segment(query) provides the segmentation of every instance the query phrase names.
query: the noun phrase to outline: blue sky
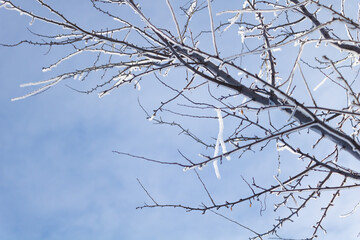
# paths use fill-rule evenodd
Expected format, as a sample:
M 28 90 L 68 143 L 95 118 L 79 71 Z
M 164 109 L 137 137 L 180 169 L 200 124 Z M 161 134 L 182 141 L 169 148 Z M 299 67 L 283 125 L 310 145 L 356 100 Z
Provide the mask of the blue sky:
M 137 103 L 137 97 L 147 91 L 144 84 L 142 93 L 134 90 L 133 86 L 125 86 L 114 93 L 101 99 L 96 94 L 90 95 L 80 94 L 68 88 L 63 84 L 41 94 L 22 101 L 11 102 L 10 99 L 27 93 L 27 89 L 19 88 L 20 84 L 47 78 L 42 71 L 42 67 L 49 65 L 54 55 L 44 55 L 46 49 L 23 45 L 16 48 L 0 48 L 0 79 L 1 93 L 0 124 L 1 128 L 0 143 L 0 238 L 5 240 L 26 239 L 166 239 L 214 239 L 233 228 L 230 224 L 228 228 L 219 225 L 219 218 L 214 215 L 204 216 L 198 213 L 187 214 L 182 211 L 170 209 L 136 210 L 136 208 L 149 200 L 137 183 L 137 177 L 161 200 L 176 200 L 182 197 L 176 190 L 176 185 L 185 182 L 190 189 L 195 181 L 197 191 L 201 190 L 193 174 L 187 174 L 191 179 L 182 179 L 184 174 L 181 168 L 163 167 L 116 155 L 111 151 L 120 150 L 165 159 L 174 157 L 172 150 L 185 139 L 178 139 L 177 132 L 172 136 L 171 129 L 164 129 L 149 122 Z M 29 36 L 27 30 L 29 19 L 13 11 L 5 11 L 1 8 L 0 17 L 0 41 L 10 43 Z M 70 3 L 76 9 L 80 8 L 86 1 Z
M 137 91 L 132 85 L 127 85 L 100 99 L 96 94 L 80 94 L 65 86 L 80 86 L 76 82 L 66 81 L 43 93 L 21 101 L 11 102 L 10 99 L 27 93 L 27 89 L 19 88 L 19 84 L 47 79 L 52 73 L 42 73 L 42 67 L 49 65 L 61 52 L 54 50 L 45 56 L 47 49 L 25 45 L 14 48 L 0 48 L 0 196 L 0 239 L 8 240 L 27 239 L 45 239 L 49 240 L 64 239 L 100 239 L 104 240 L 121 239 L 245 239 L 249 232 L 213 214 L 189 213 L 176 209 L 152 209 L 136 210 L 136 206 L 151 202 L 137 182 L 138 177 L 158 202 L 166 203 L 191 203 L 195 205 L 208 201 L 205 193 L 193 172 L 183 172 L 181 168 L 158 165 L 114 154 L 113 149 L 168 161 L 180 160 L 177 148 L 195 156 L 200 150 L 185 137 L 179 136 L 177 129 L 155 125 L 147 119 L 137 103 L 138 96 L 148 111 L 156 108 L 161 100 L 166 100 L 167 93 L 156 87 L 156 81 L 143 82 L 141 91 Z M 250 166 L 237 161 L 232 161 L 221 166 L 222 180 L 217 180 L 211 167 L 204 169 L 201 173 L 213 192 L 218 192 L 218 201 L 240 196 L 234 189 L 247 187 L 236 183 L 241 181 L 240 174 L 233 171 L 238 168 L 243 176 L 251 177 Z M 0 43 L 11 43 L 31 36 L 27 30 L 30 19 L 15 12 L 0 9 Z M 88 1 L 83 0 L 54 5 L 73 18 L 90 26 L 99 24 L 99 20 L 87 12 L 91 7 Z M 244 224 L 257 227 L 267 224 L 273 219 L 269 215 L 259 217 L 259 205 L 251 208 L 240 208 L 222 212 Z M 340 221 L 345 228 L 336 230 L 338 217 L 328 223 L 332 228 L 330 239 L 351 239 L 357 232 L 357 226 L 350 223 L 358 219 L 358 215 Z M 171 16 L 165 10 L 165 1 L 154 1 L 161 4 L 160 14 L 152 15 L 153 21 L 168 26 L 171 22 L 162 20 Z M 199 134 L 211 130 L 216 138 L 218 124 L 215 120 L 204 126 L 196 122 Z M 289 226 L 287 233 L 301 231 L 309 227 L 305 221 Z M 56 28 L 48 28 L 35 22 L 32 28 L 47 33 L 56 32 Z M 258 163 L 266 157 L 265 153 L 245 156 L 253 162 Z M 353 204 L 351 197 L 345 195 L 343 204 Z M 144 4 L 144 11 L 151 13 L 149 4 Z M 135 17 L 131 11 L 123 12 L 130 18 Z M 273 167 L 270 163 L 262 163 L 262 168 Z M 55 72 L 72 65 L 63 64 Z M 85 58 L 79 58 L 76 63 L 82 64 Z M 349 205 L 343 211 L 348 212 L 353 205 Z

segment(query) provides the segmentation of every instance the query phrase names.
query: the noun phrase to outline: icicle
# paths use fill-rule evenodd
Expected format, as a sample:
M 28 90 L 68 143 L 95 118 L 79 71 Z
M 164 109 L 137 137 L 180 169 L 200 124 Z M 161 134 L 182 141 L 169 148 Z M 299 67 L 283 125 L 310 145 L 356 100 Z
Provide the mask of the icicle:
M 83 72 L 78 76 L 78 80 L 81 81 L 82 81 L 84 76 L 85 72 Z
M 167 68 L 162 75 L 164 77 L 166 77 L 168 74 L 170 70 L 170 68 Z
M 219 131 L 216 143 L 215 145 L 214 156 L 215 157 L 219 155 L 219 147 L 221 144 L 222 152 L 226 157 L 227 161 L 231 159 L 229 155 L 226 155 L 227 151 L 226 146 L 223 139 L 223 134 L 224 126 L 223 119 L 221 115 L 221 110 L 219 109 L 215 109 L 215 110 L 217 113 L 217 115 L 219 123 Z M 218 160 L 214 160 L 213 164 L 215 172 L 216 175 L 219 180 L 221 177 L 218 166 L 217 161 Z
M 213 160 L 213 164 L 216 176 L 218 179 L 221 179 L 221 177 L 218 166 L 217 161 L 216 159 L 214 162 Z
M 205 163 L 201 164 L 198 168 L 200 170 L 204 169 L 203 168 L 207 166 L 207 163 Z
M 317 91 L 318 88 L 323 85 L 328 78 L 329 77 L 325 77 L 313 90 L 313 91 Z
M 242 36 L 241 37 L 241 42 L 244 43 L 245 39 L 245 27 L 243 26 L 241 26 L 238 31 L 238 35 Z
M 197 5 L 197 0 L 194 0 L 187 11 L 187 15 L 190 16 L 193 14 Z
M 219 129 L 218 140 L 222 148 L 222 153 L 225 154 L 227 153 L 227 151 L 225 143 L 223 139 L 223 134 L 224 126 L 223 119 L 221 115 L 221 111 L 220 109 L 216 109 L 217 114 L 219 123 Z M 229 155 L 226 155 L 226 159 L 229 160 L 231 159 Z
M 135 82 L 135 86 L 138 91 L 142 90 L 141 89 L 141 86 L 139 82 L 139 81 L 136 80 Z
M 195 166 L 190 166 L 192 167 L 184 167 L 183 170 L 185 173 L 187 171 L 195 168 Z
M 35 20 L 35 18 L 33 16 L 32 19 L 29 23 L 30 26 L 33 25 L 33 24 Z

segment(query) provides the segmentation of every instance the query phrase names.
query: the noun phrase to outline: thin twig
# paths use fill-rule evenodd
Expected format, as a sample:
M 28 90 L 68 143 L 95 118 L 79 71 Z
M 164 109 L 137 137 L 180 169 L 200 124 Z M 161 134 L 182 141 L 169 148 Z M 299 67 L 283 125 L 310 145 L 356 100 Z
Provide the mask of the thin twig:
M 207 0 L 208 4 L 208 8 L 210 20 L 211 29 L 212 33 L 212 37 L 214 49 L 217 57 L 218 55 L 219 57 L 218 47 L 217 49 L 216 40 L 214 26 L 212 11 L 211 4 L 211 0 Z
M 156 204 L 154 205 L 159 205 L 154 199 L 148 192 L 139 179 L 138 177 L 137 180 L 139 184 L 145 192 L 150 199 Z

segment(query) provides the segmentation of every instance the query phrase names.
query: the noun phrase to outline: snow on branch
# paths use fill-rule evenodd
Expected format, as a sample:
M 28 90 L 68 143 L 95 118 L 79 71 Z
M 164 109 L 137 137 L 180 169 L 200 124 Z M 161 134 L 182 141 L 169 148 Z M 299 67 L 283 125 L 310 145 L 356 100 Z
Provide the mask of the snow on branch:
M 153 204 L 142 207 L 174 207 L 203 212 L 259 204 L 260 214 L 265 210 L 266 206 L 273 205 L 276 211 L 281 208 L 289 211 L 279 211 L 274 222 L 263 233 L 253 232 L 259 240 L 270 234 L 277 235 L 284 224 L 302 216 L 305 208 L 312 199 L 323 199 L 320 193 L 324 191 L 333 192 L 332 198 L 324 201 L 321 217 L 313 221 L 314 225 L 313 239 L 323 227 L 325 215 L 343 189 L 358 189 L 360 176 L 358 169 L 346 167 L 343 162 L 354 161 L 356 167 L 360 159 L 360 89 L 357 83 L 359 76 L 360 33 L 357 13 L 348 14 L 349 0 L 333 6 L 327 1 L 298 0 L 282 1 L 243 1 L 241 10 L 235 4 L 228 11 L 224 11 L 225 4 L 209 0 L 201 1 L 195 0 L 185 1 L 181 8 L 176 8 L 181 1 L 164 0 L 171 14 L 170 18 L 175 26 L 171 29 L 159 27 L 153 17 L 154 11 L 143 10 L 135 0 L 113 0 L 89 1 L 98 13 L 116 24 L 107 26 L 107 21 L 97 29 L 92 25 L 73 22 L 71 14 L 65 16 L 49 3 L 38 0 L 39 6 L 49 10 L 45 17 L 26 9 L 10 0 L 0 0 L 0 11 L 13 10 L 34 21 L 36 27 L 39 21 L 57 29 L 56 36 L 32 32 L 33 26 L 27 26 L 34 39 L 21 40 L 11 44 L 0 43 L 0 47 L 14 47 L 24 44 L 46 49 L 48 56 L 54 52 L 60 56 L 42 69 L 46 74 L 55 74 L 43 80 L 26 83 L 20 87 L 38 87 L 36 91 L 11 99 L 15 101 L 36 95 L 66 80 L 85 85 L 85 91 L 69 87 L 81 93 L 97 93 L 101 97 L 126 84 L 133 84 L 135 88 L 151 86 L 150 99 L 146 107 L 141 106 L 151 124 L 173 127 L 197 144 L 181 146 L 189 148 L 195 152 L 206 151 L 208 155 L 200 154 L 200 162 L 182 155 L 184 163 L 177 159 L 168 162 L 115 151 L 123 156 L 135 158 L 158 164 L 180 167 L 185 171 L 196 168 L 201 169 L 212 162 L 217 179 L 221 178 L 219 166 L 224 157 L 230 161 L 230 154 L 235 160 L 228 164 L 246 164 L 246 171 L 242 168 L 236 169 L 233 174 L 244 174 L 243 180 L 250 192 L 239 190 L 235 199 L 220 203 L 213 198 L 201 178 L 197 175 L 211 200 L 195 207 L 178 204 L 162 204 L 153 200 Z M 218 123 L 218 128 L 195 135 L 198 126 L 206 126 L 215 119 Z M 257 157 L 260 152 L 267 155 L 266 159 L 256 159 L 257 165 L 248 160 L 246 154 L 250 153 Z M 272 180 L 258 184 L 258 179 L 269 179 L 279 169 L 274 187 Z M 119 14 L 119 9 L 129 11 L 137 13 L 131 16 Z M 352 214 L 360 207 L 358 202 L 354 209 L 342 218 Z M 196 19 L 209 19 L 205 24 L 196 23 Z M 211 137 L 215 131 L 217 135 L 215 146 Z M 170 98 L 162 99 L 169 95 L 164 91 L 175 92 Z M 239 189 L 238 182 L 234 181 L 233 189 Z M 273 200 L 269 195 L 282 196 Z M 345 178 L 352 182 L 344 186 Z M 226 135 L 224 129 L 224 119 L 226 119 Z M 149 105 L 153 112 L 148 114 Z M 336 181 L 344 178 L 342 184 Z M 77 62 L 82 56 L 84 61 Z M 150 195 L 139 181 L 143 189 Z

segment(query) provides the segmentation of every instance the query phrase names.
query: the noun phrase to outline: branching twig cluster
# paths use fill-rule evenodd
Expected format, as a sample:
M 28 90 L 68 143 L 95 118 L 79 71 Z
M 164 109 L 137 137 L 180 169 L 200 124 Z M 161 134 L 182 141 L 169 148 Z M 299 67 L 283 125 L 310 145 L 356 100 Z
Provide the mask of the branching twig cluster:
M 199 145 L 200 158 L 196 156 L 188 157 L 181 153 L 178 162 L 162 161 L 117 151 L 117 153 L 157 163 L 180 166 L 186 170 L 194 170 L 211 203 L 192 206 L 177 204 L 161 203 L 137 180 L 154 204 L 144 204 L 138 208 L 158 208 L 167 207 L 182 208 L 188 211 L 213 212 L 251 231 L 255 238 L 261 239 L 270 234 L 278 236 L 281 227 L 301 215 L 313 199 L 318 199 L 327 192 L 332 192 L 330 199 L 325 198 L 320 217 L 313 224 L 313 234 L 308 239 L 317 238 L 320 229 L 326 232 L 326 217 L 343 190 L 358 191 L 360 175 L 359 170 L 349 167 L 348 162 L 358 163 L 360 156 L 359 136 L 360 132 L 359 68 L 360 56 L 360 17 L 348 8 L 352 3 L 341 1 L 303 0 L 275 1 L 245 0 L 241 7 L 237 3 L 230 9 L 222 9 L 221 1 L 199 0 L 190 1 L 176 9 L 173 1 L 166 0 L 167 10 L 171 13 L 174 30 L 166 29 L 153 23 L 141 5 L 132 0 L 91 0 L 91 4 L 98 13 L 115 21 L 117 28 L 95 29 L 78 25 L 43 0 L 35 0 L 40 6 L 49 10 L 51 14 L 45 17 L 15 4 L 13 0 L 0 0 L 0 7 L 18 12 L 29 17 L 31 24 L 40 21 L 59 28 L 58 35 L 33 34 L 38 40 L 21 40 L 16 43 L 0 42 L 0 46 L 13 47 L 23 44 L 47 47 L 68 47 L 72 50 L 54 63 L 44 67 L 42 71 L 50 71 L 62 64 L 84 54 L 93 54 L 93 61 L 86 67 L 65 71 L 47 80 L 23 84 L 24 87 L 37 86 L 37 90 L 12 100 L 18 100 L 35 95 L 71 78 L 84 81 L 99 71 L 103 73 L 96 86 L 77 91 L 87 93 L 98 92 L 100 98 L 129 82 L 139 88 L 141 81 L 155 80 L 169 90 L 172 96 L 162 102 L 150 113 L 139 103 L 150 120 L 157 124 L 174 126 Z M 213 163 L 217 172 L 217 163 L 231 156 L 234 161 L 242 161 L 243 155 L 251 151 L 268 153 L 278 161 L 278 174 L 274 177 L 276 184 L 258 184 L 255 177 L 250 181 L 242 178 L 252 193 L 237 199 L 219 203 L 195 169 Z M 266 203 L 266 196 L 278 196 L 274 202 L 274 210 L 280 214 L 268 230 L 261 233 L 226 217 L 219 211 L 255 201 Z M 208 131 L 207 136 L 186 125 L 187 118 L 196 121 L 219 121 L 219 131 Z M 137 21 L 120 15 L 113 9 L 124 9 L 136 13 Z M 210 24 L 206 26 L 193 24 L 206 13 Z M 302 163 L 301 167 L 283 172 L 282 165 Z M 172 69 L 184 73 L 183 78 L 166 74 Z M 218 134 L 217 138 L 207 138 Z M 261 174 L 272 174 L 265 171 Z M 225 125 L 227 132 L 223 131 Z

